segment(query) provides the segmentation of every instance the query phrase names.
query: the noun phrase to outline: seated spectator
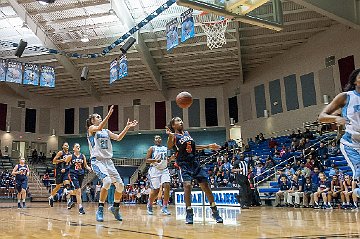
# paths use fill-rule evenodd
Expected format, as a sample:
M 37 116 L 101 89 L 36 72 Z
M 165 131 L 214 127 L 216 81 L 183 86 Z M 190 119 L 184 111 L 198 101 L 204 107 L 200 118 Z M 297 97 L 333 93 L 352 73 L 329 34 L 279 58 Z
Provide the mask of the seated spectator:
M 211 177 L 210 180 L 210 187 L 213 188 L 217 188 L 217 185 L 214 177 Z
M 350 199 L 352 196 L 353 191 L 352 186 L 353 186 L 353 182 L 352 178 L 348 175 L 345 175 L 344 181 L 343 184 L 343 193 L 345 197 L 346 201 L 346 203 L 347 204 L 343 205 L 343 209 L 351 209 L 350 200 Z
M 298 139 L 304 138 L 303 134 L 302 134 L 301 130 L 298 130 L 296 136 Z
M 314 139 L 313 133 L 308 129 L 310 128 L 306 128 L 305 132 L 303 133 L 303 137 L 309 139 Z
M 307 157 L 307 164 L 306 162 L 305 167 L 310 168 L 308 169 L 313 170 L 314 166 L 314 158 L 313 160 L 312 155 L 309 155 L 308 159 Z
M 289 136 L 290 139 L 297 138 L 297 135 L 294 130 L 293 130 L 291 134 Z
M 309 138 L 305 138 L 305 142 L 304 146 L 305 150 L 311 147 L 312 145 L 312 143 L 311 143 Z
M 43 177 L 43 182 L 44 186 L 49 187 L 50 185 L 50 177 L 48 173 L 45 173 Z
M 334 163 L 333 162 L 329 168 L 328 167 L 329 172 L 329 176 L 332 177 L 335 175 L 337 176 L 336 173 L 336 167 Z
M 288 172 L 289 170 L 291 175 L 295 173 L 295 171 L 292 167 L 291 169 L 291 165 L 289 164 L 287 164 L 284 171 L 285 174 L 288 175 Z
M 312 183 L 316 184 L 316 185 L 318 184 L 320 179 L 319 178 L 319 174 L 320 172 L 318 167 L 314 167 L 314 169 L 311 173 L 311 179 Z
M 303 187 L 302 183 L 299 183 L 298 178 L 298 177 L 295 173 L 292 177 L 291 183 L 291 187 L 289 191 L 288 192 L 288 196 L 287 200 L 288 206 L 298 208 L 300 207 L 300 198 L 303 197 Z M 295 197 L 295 204 L 293 204 L 293 197 Z
M 314 194 L 317 190 L 317 185 L 311 182 L 311 178 L 306 178 L 305 181 L 304 187 L 303 202 L 304 208 L 313 207 L 313 202 L 314 198 L 313 196 Z M 310 200 L 310 205 L 309 203 Z
M 320 172 L 319 175 L 320 180 L 318 185 L 318 189 L 317 192 L 314 193 L 314 209 L 319 209 L 320 207 L 318 201 L 319 203 L 319 197 L 322 197 L 323 201 L 323 208 L 329 209 L 333 209 L 329 201 L 328 203 L 328 198 L 327 196 L 330 191 L 331 185 L 329 181 L 327 180 L 326 175 L 322 172 Z
M 340 154 L 341 153 L 339 148 L 337 146 L 335 140 L 328 149 L 328 155 L 331 156 L 336 156 Z
M 273 168 L 275 165 L 275 163 L 271 157 L 272 156 L 268 156 L 268 158 L 267 158 L 264 166 L 265 170 L 269 170 Z
M 302 151 L 306 149 L 306 142 L 304 138 L 302 138 L 299 142 L 298 146 L 297 147 L 297 151 Z
M 272 149 L 279 144 L 277 142 L 273 137 L 271 137 L 268 143 L 268 146 L 271 150 Z
M 327 170 L 331 165 L 331 161 L 327 158 L 322 158 L 321 157 L 320 162 L 322 166 L 322 170 L 321 171 Z
M 232 184 L 227 180 L 229 179 L 224 178 L 222 182 L 220 183 L 220 187 L 232 187 Z
M 298 168 L 302 171 L 302 175 L 306 178 L 306 177 L 310 177 L 311 171 L 309 168 L 305 167 L 305 162 L 303 161 L 300 162 L 300 168 Z
M 262 132 L 261 134 L 260 132 L 259 137 L 259 142 L 261 143 L 265 141 L 265 139 Z
M 263 172 L 264 172 L 264 168 L 262 163 L 260 161 L 256 166 L 254 173 L 256 178 L 256 182 L 257 182 L 261 181 L 264 177 Z
M 328 193 L 328 202 L 331 203 L 333 199 L 337 200 L 340 198 L 342 206 L 342 208 L 345 204 L 345 198 L 343 192 L 342 194 L 343 188 L 343 186 L 340 180 L 339 180 L 337 175 L 334 175 L 330 177 L 332 177 L 331 186 L 331 192 Z
M 288 191 L 291 187 L 291 184 L 289 180 L 287 180 L 287 177 L 283 175 L 282 174 L 280 181 L 281 181 L 279 185 L 279 190 L 276 194 L 275 205 L 275 207 L 281 207 L 281 200 L 283 197 L 284 204 L 286 204 L 287 203 Z
M 329 158 L 328 157 L 328 149 L 326 148 L 324 143 L 322 142 L 320 142 L 319 148 L 317 150 L 317 154 L 318 158 L 322 159 L 321 160 Z

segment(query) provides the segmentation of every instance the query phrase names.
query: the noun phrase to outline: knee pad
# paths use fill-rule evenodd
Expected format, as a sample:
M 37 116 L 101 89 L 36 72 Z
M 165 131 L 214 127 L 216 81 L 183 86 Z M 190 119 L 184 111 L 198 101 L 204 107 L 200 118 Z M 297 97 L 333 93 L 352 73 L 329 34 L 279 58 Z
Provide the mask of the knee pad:
M 107 190 L 109 189 L 111 185 L 111 181 L 110 177 L 106 176 L 108 177 L 106 177 L 102 180 L 103 184 L 103 188 Z
M 116 182 L 114 183 L 115 189 L 118 193 L 122 193 L 124 189 L 124 184 L 122 183 Z

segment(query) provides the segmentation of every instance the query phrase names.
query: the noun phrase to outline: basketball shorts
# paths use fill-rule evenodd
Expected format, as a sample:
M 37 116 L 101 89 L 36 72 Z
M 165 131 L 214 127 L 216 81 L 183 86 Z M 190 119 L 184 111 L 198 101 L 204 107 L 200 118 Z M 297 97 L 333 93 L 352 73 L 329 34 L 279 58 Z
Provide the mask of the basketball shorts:
M 198 183 L 203 183 L 207 182 L 208 175 L 204 168 L 200 166 L 198 162 L 189 163 L 185 162 L 180 162 L 182 163 L 178 163 L 178 164 L 180 168 L 180 180 L 183 182 L 190 182 L 194 179 L 198 181 Z
M 84 175 L 82 175 L 70 174 L 71 184 L 71 185 L 74 189 L 78 189 L 81 188 L 84 177 Z
M 358 179 L 359 179 L 360 175 L 360 148 L 355 148 L 341 143 L 340 146 L 341 151 L 345 158 L 348 164 L 352 170 L 353 174 L 353 178 Z
M 160 170 L 155 167 L 150 167 L 148 171 L 148 177 L 150 181 L 150 188 L 153 189 L 159 189 L 162 184 L 165 183 L 170 183 L 170 174 L 168 168 L 163 169 L 165 170 Z
M 16 180 L 16 188 L 19 193 L 23 190 L 22 189 L 26 190 L 28 187 L 28 180 L 26 179 L 22 180 Z
M 70 177 L 69 176 L 69 171 L 67 170 L 63 173 L 61 173 L 61 170 L 56 169 L 55 172 L 55 183 L 58 184 L 62 184 L 66 181 L 69 181 Z
M 102 180 L 106 177 L 110 177 L 112 183 L 118 182 L 119 183 L 123 184 L 123 182 L 117 170 L 114 165 L 113 161 L 110 159 L 103 159 L 97 158 L 93 157 L 95 158 L 91 158 L 91 166 L 93 170 L 99 179 Z

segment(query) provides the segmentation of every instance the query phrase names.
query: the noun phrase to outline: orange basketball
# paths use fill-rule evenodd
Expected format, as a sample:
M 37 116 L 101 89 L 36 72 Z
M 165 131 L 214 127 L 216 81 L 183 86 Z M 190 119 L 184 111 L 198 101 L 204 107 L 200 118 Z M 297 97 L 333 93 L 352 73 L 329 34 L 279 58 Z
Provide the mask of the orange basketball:
M 193 101 L 192 95 L 188 92 L 181 92 L 177 95 L 176 100 L 176 102 L 179 107 L 182 108 L 186 108 L 190 107 Z

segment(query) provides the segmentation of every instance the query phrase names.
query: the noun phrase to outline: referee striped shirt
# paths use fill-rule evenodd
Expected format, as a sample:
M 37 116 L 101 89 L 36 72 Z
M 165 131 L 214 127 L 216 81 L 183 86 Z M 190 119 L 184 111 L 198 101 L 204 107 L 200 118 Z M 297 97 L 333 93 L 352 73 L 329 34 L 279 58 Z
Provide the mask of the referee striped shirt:
M 234 169 L 241 169 L 240 173 L 239 171 L 238 174 L 243 174 L 241 175 L 247 176 L 248 174 L 248 165 L 246 161 L 242 160 L 236 160 L 234 164 Z

